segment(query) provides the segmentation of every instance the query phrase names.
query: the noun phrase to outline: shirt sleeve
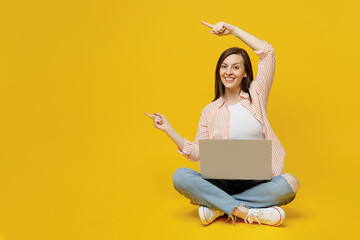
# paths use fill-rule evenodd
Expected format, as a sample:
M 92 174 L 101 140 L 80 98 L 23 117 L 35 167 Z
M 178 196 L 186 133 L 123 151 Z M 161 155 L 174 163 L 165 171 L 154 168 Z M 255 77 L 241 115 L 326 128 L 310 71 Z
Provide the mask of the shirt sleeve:
M 209 138 L 208 125 L 205 109 L 201 112 L 200 120 L 199 121 L 197 133 L 194 141 L 190 142 L 189 140 L 185 139 L 185 143 L 182 152 L 178 147 L 177 149 L 180 154 L 184 156 L 189 160 L 193 162 L 195 162 L 199 161 L 200 157 L 199 148 L 199 139 L 207 139 Z
M 257 75 L 255 81 L 259 94 L 261 94 L 262 95 L 265 102 L 265 106 L 267 106 L 268 99 L 272 85 L 274 76 L 275 68 L 275 53 L 274 48 L 270 44 L 265 41 L 264 42 L 265 44 L 263 49 L 261 50 L 254 51 L 254 53 L 258 55 L 260 59 L 258 65 L 258 70 Z

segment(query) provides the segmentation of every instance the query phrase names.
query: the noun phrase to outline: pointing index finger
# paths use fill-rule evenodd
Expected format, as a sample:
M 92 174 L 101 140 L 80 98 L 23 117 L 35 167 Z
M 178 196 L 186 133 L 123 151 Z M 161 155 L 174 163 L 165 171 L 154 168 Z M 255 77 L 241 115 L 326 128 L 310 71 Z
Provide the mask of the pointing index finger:
M 201 20 L 202 23 L 207 26 L 213 28 L 215 26 L 213 25 L 212 25 Z
M 146 115 L 153 119 L 153 115 L 146 113 L 144 114 Z

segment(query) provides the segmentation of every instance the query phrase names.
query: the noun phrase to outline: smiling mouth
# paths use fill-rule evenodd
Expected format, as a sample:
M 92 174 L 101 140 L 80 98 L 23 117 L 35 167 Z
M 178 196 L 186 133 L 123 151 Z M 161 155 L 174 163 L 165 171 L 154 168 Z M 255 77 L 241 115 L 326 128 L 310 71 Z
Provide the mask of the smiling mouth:
M 234 78 L 228 78 L 226 77 L 224 78 L 226 82 L 232 82 L 236 79 Z

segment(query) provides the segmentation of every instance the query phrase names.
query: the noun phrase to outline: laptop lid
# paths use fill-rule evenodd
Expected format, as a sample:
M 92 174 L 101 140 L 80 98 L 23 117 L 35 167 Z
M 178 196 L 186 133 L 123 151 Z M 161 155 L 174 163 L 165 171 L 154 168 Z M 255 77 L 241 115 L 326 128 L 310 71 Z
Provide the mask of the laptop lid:
M 200 169 L 202 178 L 215 179 L 236 179 L 269 180 L 272 178 L 272 157 L 271 159 L 272 149 L 271 140 L 233 139 L 199 139 L 200 163 Z

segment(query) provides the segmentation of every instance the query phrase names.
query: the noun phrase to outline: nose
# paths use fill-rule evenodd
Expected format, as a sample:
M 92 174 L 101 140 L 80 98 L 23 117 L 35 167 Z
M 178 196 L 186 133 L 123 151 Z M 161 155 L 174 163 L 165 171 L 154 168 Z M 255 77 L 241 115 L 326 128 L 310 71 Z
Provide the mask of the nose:
M 228 75 L 231 75 L 232 71 L 231 68 L 228 68 L 226 71 L 227 76 Z

